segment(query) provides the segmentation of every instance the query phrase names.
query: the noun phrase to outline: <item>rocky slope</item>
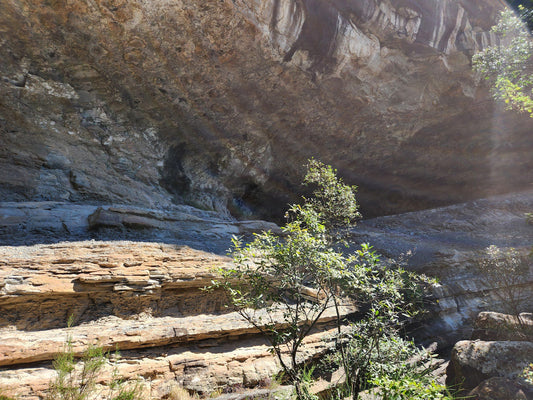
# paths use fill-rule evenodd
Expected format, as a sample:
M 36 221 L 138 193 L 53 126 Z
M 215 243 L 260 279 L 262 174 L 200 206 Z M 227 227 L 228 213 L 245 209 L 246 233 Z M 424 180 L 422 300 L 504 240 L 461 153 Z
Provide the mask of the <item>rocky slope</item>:
M 236 215 L 268 215 L 278 217 L 300 181 L 305 160 L 313 156 L 335 165 L 350 182 L 360 185 L 360 199 L 366 216 L 411 210 L 516 190 L 532 183 L 531 119 L 502 111 L 470 70 L 471 53 L 497 40 L 488 31 L 502 5 L 499 0 L 338 0 L 327 2 L 316 0 L 173 0 L 94 0 L 4 0 L 0 5 L 0 199 L 4 201 L 60 201 L 118 203 L 149 207 L 164 207 L 184 202 Z

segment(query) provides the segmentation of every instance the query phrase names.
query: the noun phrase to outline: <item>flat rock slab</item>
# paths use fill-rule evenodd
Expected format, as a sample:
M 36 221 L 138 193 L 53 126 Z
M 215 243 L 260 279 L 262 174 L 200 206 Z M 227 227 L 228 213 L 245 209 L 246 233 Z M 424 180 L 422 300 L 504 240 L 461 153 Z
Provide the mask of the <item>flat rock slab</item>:
M 165 287 L 202 287 L 214 277 L 216 269 L 229 264 L 230 259 L 182 246 L 153 243 L 131 242 L 107 242 L 86 241 L 82 242 L 70 242 L 48 245 L 22 246 L 13 247 L 7 246 L 0 247 L 0 304 L 11 296 L 19 296 L 56 293 L 78 293 L 84 291 L 96 291 L 107 290 L 112 291 L 129 290 L 145 291 Z
M 232 235 L 248 236 L 254 233 L 269 230 L 276 233 L 281 233 L 280 228 L 274 223 L 260 220 L 246 221 L 237 221 L 229 216 L 212 211 L 207 211 L 184 205 L 174 205 L 163 208 L 146 208 L 129 205 L 104 204 L 99 206 L 55 201 L 42 202 L 0 202 L 0 245 L 11 245 L 50 244 L 65 241 L 82 241 L 90 239 L 119 241 L 118 240 L 142 241 L 186 245 L 197 249 L 224 255 L 231 246 Z
M 158 316 L 186 316 L 207 313 L 215 313 L 225 310 L 222 292 L 209 294 L 200 290 L 215 278 L 217 269 L 229 265 L 230 259 L 183 246 L 140 242 L 107 242 L 85 241 L 32 246 L 0 247 L 0 329 L 12 327 L 25 330 L 51 329 L 65 327 L 69 318 L 73 317 L 75 323 L 87 322 L 113 315 L 128 319 L 140 314 L 148 314 Z
M 525 213 L 533 211 L 533 190 L 527 190 L 520 193 L 492 197 L 444 207 L 377 218 L 361 221 L 353 231 L 353 240 L 358 241 L 369 241 L 382 255 L 397 258 L 401 255 L 407 258 L 411 266 L 423 272 L 432 273 L 442 279 L 450 279 L 455 275 L 464 273 L 472 259 L 473 255 L 491 245 L 520 248 L 531 246 L 533 239 L 533 225 L 527 222 Z
M 53 359 L 57 353 L 63 350 L 67 337 L 71 340 L 74 353 L 79 355 L 91 345 L 98 345 L 109 351 L 117 349 L 121 351 L 140 348 L 161 346 L 206 340 L 215 340 L 243 335 L 257 335 L 259 331 L 235 312 L 221 315 L 201 315 L 179 318 L 166 317 L 160 318 L 149 318 L 143 321 L 125 321 L 118 318 L 107 318 L 109 322 L 95 322 L 65 329 L 54 329 L 34 332 L 12 331 L 6 330 L 0 333 L 0 366 L 28 363 Z M 336 312 L 333 306 L 327 309 L 318 320 L 318 325 L 336 320 Z M 342 317 L 357 310 L 355 306 L 341 306 L 339 310 Z M 281 325 L 284 321 L 281 311 L 278 315 L 270 316 Z M 259 310 L 258 314 L 263 315 L 265 321 L 270 321 L 269 316 Z

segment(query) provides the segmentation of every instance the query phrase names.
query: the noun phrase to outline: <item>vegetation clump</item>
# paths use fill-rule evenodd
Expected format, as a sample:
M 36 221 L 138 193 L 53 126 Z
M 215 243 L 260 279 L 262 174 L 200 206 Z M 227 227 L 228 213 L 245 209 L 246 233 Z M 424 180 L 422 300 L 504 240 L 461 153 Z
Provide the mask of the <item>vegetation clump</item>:
M 53 362 L 53 366 L 56 372 L 56 378 L 50 383 L 50 387 L 45 400 L 93 400 L 104 398 L 110 400 L 142 400 L 141 386 L 137 384 L 129 385 L 117 377 L 116 371 L 113 371 L 113 379 L 105 393 L 97 389 L 98 378 L 104 367 L 109 362 L 109 354 L 105 352 L 101 346 L 93 345 L 89 346 L 78 361 L 76 358 L 72 342 L 72 337 L 68 334 L 63 351 L 57 354 Z M 68 324 L 69 328 L 72 324 L 72 318 L 70 318 Z M 119 357 L 118 350 L 115 357 Z
M 533 67 L 531 61 L 533 43 L 531 35 L 525 21 L 531 21 L 533 12 L 519 5 L 520 15 L 516 15 L 511 9 L 503 11 L 497 24 L 492 29 L 499 39 L 499 44 L 487 48 L 473 56 L 473 63 L 474 69 L 493 82 L 493 94 L 495 98 L 504 102 L 508 108 L 522 112 L 528 112 L 533 118 Z
M 517 316 L 520 322 L 520 313 L 523 307 L 528 301 L 531 295 L 530 291 L 525 284 L 530 273 L 531 265 L 531 256 L 521 255 L 515 248 L 503 249 L 491 244 L 486 250 L 486 256 L 478 265 L 484 279 L 489 286 L 498 288 L 500 289 L 493 292 L 500 302 L 505 312 Z
M 238 239 L 234 239 L 234 268 L 219 270 L 221 278 L 213 282 L 211 288 L 223 288 L 228 296 L 228 305 L 259 330 L 269 341 L 287 379 L 294 385 L 297 399 L 313 398 L 308 389 L 308 372 L 299 357 L 303 341 L 312 331 L 326 311 L 335 310 L 337 333 L 333 362 L 344 370 L 345 382 L 337 393 L 343 397 L 349 395 L 356 399 L 361 391 L 386 379 L 393 380 L 415 379 L 423 389 L 431 384 L 427 372 L 420 368 L 420 362 L 408 362 L 409 357 L 418 355 L 423 364 L 429 359 L 426 352 L 423 357 L 415 345 L 400 338 L 399 333 L 403 325 L 417 315 L 422 299 L 422 285 L 429 283 L 427 278 L 408 272 L 394 264 L 386 266 L 367 243 L 354 252 L 342 251 L 347 232 L 360 216 L 355 198 L 356 188 L 343 183 L 334 169 L 315 160 L 310 160 L 303 183 L 314 186 L 313 197 L 304 199 L 304 203 L 290 206 L 281 237 L 269 232 L 257 234 L 252 242 L 245 245 Z M 361 319 L 347 330 L 340 327 L 345 324 L 340 309 L 348 300 L 359 306 Z

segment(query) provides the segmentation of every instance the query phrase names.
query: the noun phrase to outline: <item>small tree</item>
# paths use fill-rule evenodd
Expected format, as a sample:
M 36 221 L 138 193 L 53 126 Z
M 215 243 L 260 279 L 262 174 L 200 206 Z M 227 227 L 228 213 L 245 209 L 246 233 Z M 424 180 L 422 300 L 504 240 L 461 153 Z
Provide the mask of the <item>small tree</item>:
M 341 227 L 359 217 L 355 201 L 354 188 L 344 185 L 331 168 L 313 160 L 309 164 L 305 182 L 316 185 L 315 197 L 301 205 L 292 205 L 287 213 L 288 223 L 283 227 L 284 237 L 280 238 L 269 232 L 257 235 L 252 243 L 243 246 L 241 242 L 235 239 L 233 253 L 235 268 L 221 270 L 221 279 L 213 283 L 213 287 L 223 287 L 228 294 L 230 304 L 268 339 L 287 377 L 294 383 L 298 398 L 303 399 L 306 395 L 303 381 L 303 367 L 297 358 L 303 341 L 311 332 L 327 309 L 335 306 L 339 316 L 339 300 L 344 295 L 344 290 L 355 277 L 350 267 L 351 259 L 332 247 L 336 233 Z M 330 218 L 334 221 L 332 225 L 326 225 Z
M 533 70 L 531 60 L 533 45 L 531 34 L 523 20 L 531 20 L 533 13 L 522 6 L 519 6 L 521 19 L 510 9 L 503 11 L 497 24 L 491 30 L 498 35 L 500 41 L 499 45 L 489 47 L 474 55 L 473 60 L 474 69 L 493 82 L 493 94 L 496 99 L 504 101 L 508 108 L 529 113 L 533 118 Z
M 342 180 L 337 175 L 337 170 L 312 158 L 307 165 L 307 173 L 304 178 L 303 184 L 307 186 L 314 186 L 313 197 L 308 199 L 304 197 L 305 203 L 305 207 L 315 212 L 319 220 L 323 224 L 326 235 L 326 239 L 332 244 L 343 240 L 346 230 L 356 225 L 356 221 L 360 219 L 361 215 L 358 211 L 359 207 L 356 200 L 357 187 L 344 184 Z
M 356 279 L 350 282 L 354 286 L 346 291 L 356 298 L 361 306 L 362 314 L 357 322 L 351 323 L 349 331 L 344 334 L 337 353 L 332 354 L 336 364 L 342 366 L 345 372 L 347 388 L 353 399 L 357 399 L 360 392 L 373 386 L 376 379 L 398 379 L 403 375 L 422 380 L 420 384 L 429 384 L 430 380 L 424 377 L 431 371 L 431 352 L 418 349 L 413 342 L 402 339 L 400 335 L 404 327 L 423 311 L 425 296 L 424 286 L 435 282 L 426 277 L 405 270 L 395 263 L 383 264 L 370 246 L 364 244 L 355 252 L 356 262 L 352 264 Z M 418 368 L 421 363 L 427 364 L 428 368 Z
M 398 268 L 390 270 L 384 267 L 367 244 L 350 256 L 339 250 L 347 229 L 360 217 L 355 199 L 355 187 L 345 185 L 332 168 L 312 159 L 303 183 L 315 186 L 312 198 L 305 198 L 303 205 L 292 205 L 286 215 L 287 223 L 282 229 L 285 236 L 279 237 L 269 232 L 258 234 L 252 242 L 245 245 L 235 238 L 233 255 L 234 268 L 220 270 L 221 279 L 213 282 L 212 288 L 223 288 L 228 295 L 229 305 L 264 335 L 271 345 L 285 374 L 295 386 L 297 398 L 302 399 L 308 396 L 304 382 L 304 369 L 298 357 L 303 341 L 311 332 L 328 308 L 336 309 L 338 333 L 342 322 L 340 308 L 343 300 L 348 296 L 359 302 L 361 307 L 371 309 L 368 318 L 376 318 L 380 312 L 390 311 L 389 318 L 391 322 L 400 320 L 400 310 L 407 316 L 409 309 L 406 293 L 414 293 L 411 289 L 413 276 Z M 337 345 L 346 374 L 348 388 L 356 399 L 360 384 L 352 380 L 354 370 L 346 351 L 345 340 L 338 340 Z
M 494 292 L 500 301 L 505 312 L 519 316 L 522 306 L 531 296 L 530 291 L 526 284 L 531 271 L 531 267 L 532 263 L 531 256 L 521 255 L 516 249 L 512 248 L 504 250 L 492 245 L 486 249 L 486 257 L 478 263 L 478 267 L 482 273 L 485 281 L 488 285 L 497 288 Z
M 533 11 L 522 6 L 518 6 L 521 14 L 517 15 L 510 9 L 503 11 L 497 24 L 491 29 L 500 37 L 500 45 L 489 47 L 473 56 L 473 68 L 493 83 L 492 91 L 495 98 L 504 101 L 509 109 L 529 113 L 533 118 L 533 66 L 531 58 L 533 47 L 533 41 L 530 31 L 524 21 L 533 22 Z M 488 283 L 492 286 L 500 287 L 500 291 L 495 291 L 507 313 L 518 315 L 521 303 L 526 300 L 524 282 L 530 272 L 531 261 L 524 257 L 519 255 L 515 249 L 502 250 L 493 245 L 486 249 L 487 257 L 479 265 Z M 533 224 L 533 213 L 525 213 L 527 224 Z

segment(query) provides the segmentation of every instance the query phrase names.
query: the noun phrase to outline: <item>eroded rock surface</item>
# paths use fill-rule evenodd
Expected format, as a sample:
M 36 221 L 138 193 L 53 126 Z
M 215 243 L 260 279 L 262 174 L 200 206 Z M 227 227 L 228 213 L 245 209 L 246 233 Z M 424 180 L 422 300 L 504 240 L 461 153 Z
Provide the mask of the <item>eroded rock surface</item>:
M 507 378 L 513 380 L 519 379 L 523 371 L 529 364 L 533 358 L 533 342 L 515 341 L 461 341 L 456 343 L 452 351 L 450 362 L 447 369 L 447 378 L 446 383 L 451 387 L 467 391 L 473 389 L 482 382 L 492 377 L 498 377 Z
M 533 208 L 533 191 L 526 191 L 519 194 L 495 197 L 436 209 L 383 217 L 362 221 L 352 233 L 353 242 L 368 242 L 381 254 L 398 260 L 405 259 L 410 268 L 439 279 L 439 286 L 433 289 L 438 302 L 434 311 L 439 316 L 435 323 L 422 327 L 420 335 L 438 340 L 441 345 L 451 347 L 456 341 L 470 337 L 472 324 L 480 311 L 504 311 L 506 292 L 501 283 L 485 279 L 477 267 L 481 259 L 487 256 L 485 249 L 492 244 L 506 249 L 512 247 L 527 255 L 533 244 L 533 225 L 528 224 L 524 214 Z M 530 258 L 529 272 L 520 284 L 522 297 L 521 312 L 529 312 L 533 307 L 533 259 Z
M 90 241 L 0 248 L 0 387 L 7 394 L 17 395 L 22 399 L 41 399 L 53 376 L 51 361 L 70 337 L 73 352 L 79 355 L 91 345 L 97 344 L 108 350 L 121 349 L 121 358 L 107 367 L 98 382 L 104 386 L 112 381 L 113 369 L 125 379 L 140 380 L 149 394 L 158 399 L 167 394 L 173 384 L 207 395 L 215 390 L 234 386 L 255 387 L 281 370 L 263 337 L 238 314 L 224 308 L 225 300 L 222 293 L 201 291 L 216 277 L 215 269 L 229 265 L 228 258 L 180 246 L 158 243 Z M 334 331 L 328 324 L 337 317 L 332 306 L 322 316 L 314 333 L 307 338 L 298 359 L 301 363 L 329 350 Z M 341 307 L 341 315 L 355 313 L 355 305 L 347 304 Z M 64 329 L 71 316 L 74 324 L 71 328 Z
M 215 212 L 202 210 L 185 205 L 154 209 L 120 205 L 90 205 L 65 202 L 0 202 L 0 245 L 10 245 L 50 243 L 65 241 L 80 241 L 89 239 L 110 240 L 136 240 L 188 245 L 194 248 L 225 255 L 231 245 L 232 235 L 249 237 L 254 233 L 270 230 L 275 233 L 281 233 L 280 227 L 271 222 L 259 220 L 237 220 Z
M 156 1 L 6 0 L 1 3 L 0 80 L 0 198 L 4 201 L 74 201 L 131 204 L 146 207 L 162 207 L 184 202 L 237 215 L 271 215 L 280 219 L 289 199 L 294 201 L 306 159 L 313 156 L 336 166 L 349 182 L 360 185 L 360 200 L 365 216 L 412 210 L 520 189 L 531 182 L 533 167 L 530 118 L 506 112 L 492 102 L 486 87 L 479 83 L 470 66 L 472 52 L 497 41 L 488 31 L 503 4 L 496 0 L 337 0 L 171 1 Z

